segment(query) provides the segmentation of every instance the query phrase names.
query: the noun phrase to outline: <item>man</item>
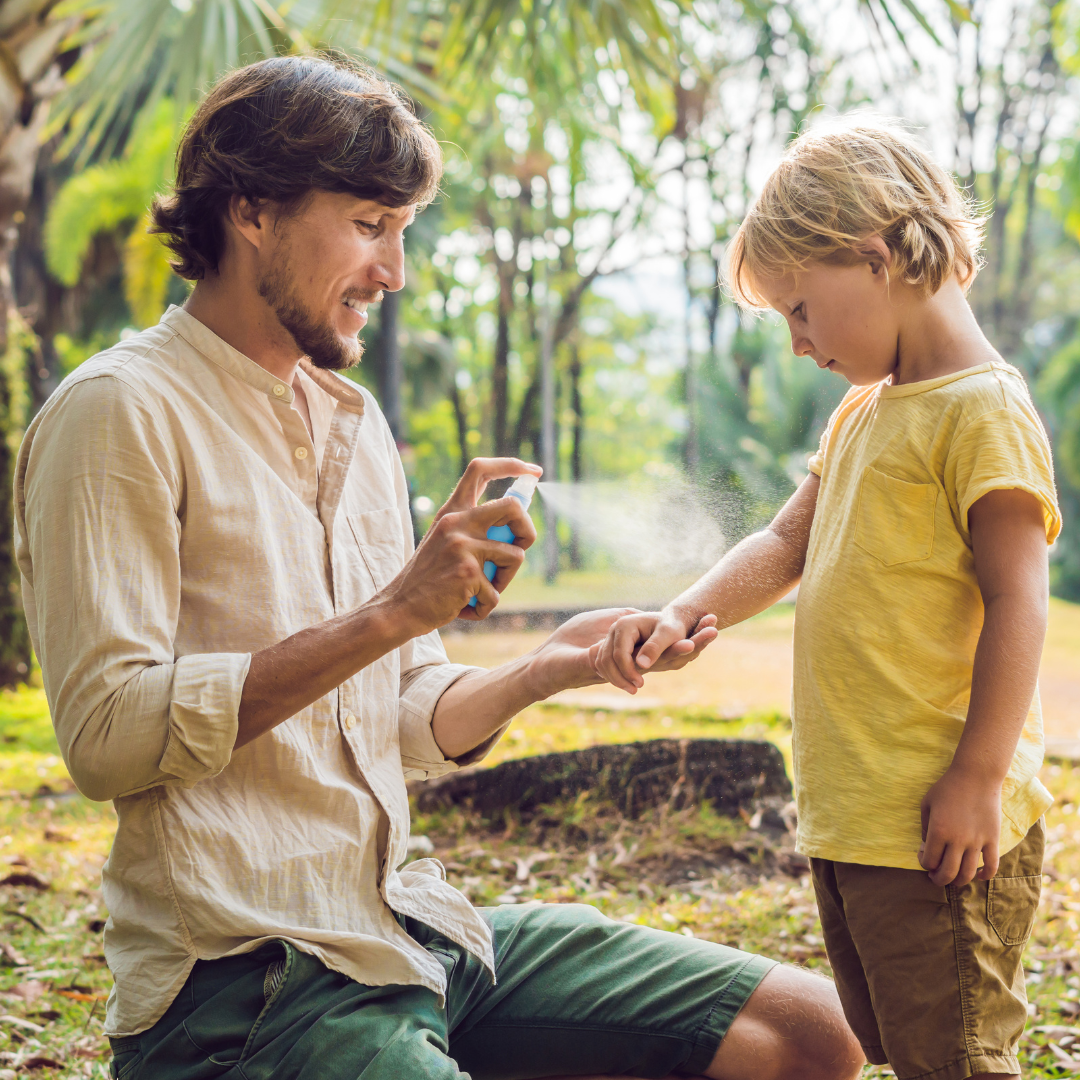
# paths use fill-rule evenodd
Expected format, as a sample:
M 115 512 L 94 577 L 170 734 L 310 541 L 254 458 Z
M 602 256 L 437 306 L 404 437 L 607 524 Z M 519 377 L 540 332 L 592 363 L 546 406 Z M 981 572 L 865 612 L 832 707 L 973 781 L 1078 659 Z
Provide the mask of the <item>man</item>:
M 562 688 L 598 681 L 591 658 L 617 611 L 573 619 L 530 655 L 490 672 L 448 664 L 436 630 L 456 616 L 485 617 L 536 534 L 513 498 L 475 505 L 489 479 L 540 470 L 513 459 L 474 461 L 414 555 L 404 478 L 389 431 L 370 395 L 334 373 L 358 361 L 367 305 L 403 285 L 402 232 L 438 188 L 439 147 L 388 83 L 342 62 L 283 57 L 228 74 L 196 111 L 179 150 L 176 189 L 153 210 L 182 276 L 197 282 L 184 308 L 82 366 L 48 402 L 29 430 L 19 457 L 16 504 L 26 606 L 62 750 L 74 780 L 90 798 L 115 800 L 120 824 L 102 886 L 110 914 L 104 944 L 115 982 L 107 1014 L 115 1076 L 128 1080 L 528 1077 L 604 1072 L 659 1077 L 674 1071 L 718 1077 L 850 1077 L 860 1062 L 830 983 L 729 948 L 611 922 L 583 905 L 475 911 L 431 859 L 403 865 L 410 821 L 404 778 L 435 776 L 481 758 L 519 709 Z M 661 666 L 680 667 L 716 634 L 707 624 L 664 656 Z M 517 546 L 485 540 L 493 524 L 510 524 Z M 481 573 L 485 558 L 499 567 L 493 585 Z

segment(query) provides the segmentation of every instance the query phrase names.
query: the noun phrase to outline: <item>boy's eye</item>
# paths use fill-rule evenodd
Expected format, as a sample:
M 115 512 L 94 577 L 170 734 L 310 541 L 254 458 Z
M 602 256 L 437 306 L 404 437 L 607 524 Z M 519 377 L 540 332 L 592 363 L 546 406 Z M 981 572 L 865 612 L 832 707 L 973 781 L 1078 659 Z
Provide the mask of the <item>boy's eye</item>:
M 355 224 L 364 229 L 371 231 L 377 231 L 378 227 L 378 223 L 374 223 L 360 220 L 356 220 Z
M 801 303 L 795 307 L 792 312 L 793 316 L 803 317 L 805 312 L 804 304 Z

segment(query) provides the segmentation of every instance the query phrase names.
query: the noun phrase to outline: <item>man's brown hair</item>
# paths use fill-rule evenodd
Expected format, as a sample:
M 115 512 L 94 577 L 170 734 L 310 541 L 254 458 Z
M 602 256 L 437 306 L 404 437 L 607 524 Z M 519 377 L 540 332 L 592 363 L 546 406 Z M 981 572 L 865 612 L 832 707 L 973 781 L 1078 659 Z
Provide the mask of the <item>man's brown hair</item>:
M 263 60 L 226 74 L 200 103 L 186 129 L 177 152 L 174 191 L 153 201 L 151 231 L 162 234 L 176 258 L 171 264 L 179 276 L 196 281 L 217 270 L 224 243 L 223 223 L 232 196 L 243 196 L 254 203 L 271 202 L 289 212 L 315 190 L 350 194 L 392 207 L 427 204 L 435 196 L 442 173 L 441 151 L 434 137 L 414 113 L 406 95 L 373 71 L 343 57 L 287 57 Z

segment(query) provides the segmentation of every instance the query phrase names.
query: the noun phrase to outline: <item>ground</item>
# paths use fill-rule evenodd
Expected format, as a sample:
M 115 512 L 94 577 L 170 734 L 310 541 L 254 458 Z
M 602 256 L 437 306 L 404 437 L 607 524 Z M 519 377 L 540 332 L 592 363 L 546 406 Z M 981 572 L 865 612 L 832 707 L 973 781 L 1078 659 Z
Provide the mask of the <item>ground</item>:
M 680 813 L 654 812 L 635 822 L 583 797 L 523 823 L 511 817 L 487 822 L 456 811 L 414 817 L 415 853 L 433 853 L 445 863 L 449 878 L 479 904 L 587 901 L 616 918 L 732 944 L 828 971 L 809 881 L 797 860 L 788 858 L 750 821 L 721 818 L 707 806 Z M 104 1001 L 110 982 L 100 943 L 104 917 L 97 883 L 115 823 L 111 806 L 91 803 L 74 792 L 58 756 L 41 690 L 0 693 L 0 1080 L 31 1074 L 44 1078 L 107 1077 L 108 1047 L 101 1033 Z M 658 676 L 636 700 L 586 694 L 525 711 L 487 762 L 605 742 L 672 736 L 769 738 L 787 754 L 790 736 L 784 687 L 761 670 L 783 673 L 791 616 L 784 611 L 769 614 L 721 641 L 713 666 L 664 689 Z M 1047 816 L 1049 842 L 1042 912 L 1025 956 L 1032 1018 L 1022 1048 L 1028 1077 L 1049 1078 L 1080 1073 L 1080 767 L 1053 760 L 1042 773 L 1057 802 Z M 491 663 L 532 646 L 536 638 L 521 635 L 460 635 L 447 640 L 454 657 Z M 1063 679 L 1076 678 L 1080 651 L 1080 608 L 1058 607 L 1050 654 L 1073 659 L 1056 671 Z M 766 667 L 747 674 L 755 655 Z M 710 686 L 730 696 L 709 700 Z M 866 1069 L 866 1080 L 888 1072 Z

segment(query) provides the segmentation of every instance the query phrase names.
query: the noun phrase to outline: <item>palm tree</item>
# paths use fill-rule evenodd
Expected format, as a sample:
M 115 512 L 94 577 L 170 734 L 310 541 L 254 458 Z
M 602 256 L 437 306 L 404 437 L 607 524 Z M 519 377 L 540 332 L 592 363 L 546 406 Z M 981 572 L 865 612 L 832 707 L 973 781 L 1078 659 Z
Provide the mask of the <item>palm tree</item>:
M 50 128 L 64 132 L 61 150 L 83 163 L 118 154 L 141 118 L 167 100 L 180 115 L 225 69 L 270 55 L 328 46 L 363 53 L 409 87 L 411 92 L 432 102 L 448 93 L 468 96 L 467 71 L 482 77 L 484 59 L 509 23 L 525 38 L 524 60 L 535 79 L 572 56 L 586 70 L 604 48 L 611 68 L 624 68 L 644 90 L 648 72 L 662 71 L 673 50 L 673 34 L 656 0 L 430 0 L 413 6 L 387 0 L 42 0 L 0 1 L 0 613 L 0 687 L 23 680 L 31 662 L 29 638 L 23 620 L 13 548 L 11 504 L 13 447 L 26 420 L 25 360 L 35 349 L 13 305 L 10 260 L 27 204 L 43 135 Z

